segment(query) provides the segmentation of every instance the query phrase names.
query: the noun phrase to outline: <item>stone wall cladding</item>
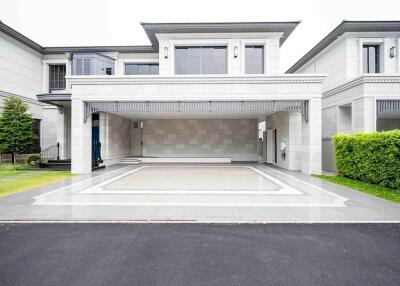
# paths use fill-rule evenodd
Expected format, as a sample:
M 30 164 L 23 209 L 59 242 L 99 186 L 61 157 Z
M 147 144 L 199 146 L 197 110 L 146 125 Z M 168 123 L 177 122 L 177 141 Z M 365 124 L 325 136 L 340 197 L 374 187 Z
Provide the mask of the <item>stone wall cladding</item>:
M 131 151 L 130 149 L 131 145 L 131 120 L 109 113 L 108 116 L 108 130 L 109 134 L 108 143 L 108 159 L 118 158 L 122 157 L 129 156 Z
M 148 156 L 167 157 L 171 156 L 188 157 L 231 157 L 233 161 L 250 161 L 257 160 L 257 151 L 258 121 L 254 119 L 176 119 L 158 120 L 144 120 L 143 139 L 143 155 Z

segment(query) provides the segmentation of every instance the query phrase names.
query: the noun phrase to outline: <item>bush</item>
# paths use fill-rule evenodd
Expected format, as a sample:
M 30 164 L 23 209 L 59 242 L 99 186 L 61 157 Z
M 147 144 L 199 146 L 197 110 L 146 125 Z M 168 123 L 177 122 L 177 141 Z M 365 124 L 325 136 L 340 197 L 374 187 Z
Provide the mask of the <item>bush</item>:
M 392 131 L 368 133 L 369 134 L 362 133 L 351 135 L 339 134 L 334 137 L 336 167 L 339 175 L 357 179 L 366 182 L 385 186 L 396 189 L 400 189 L 400 130 L 394 130 Z
M 5 171 L 7 172 L 20 170 L 21 169 L 25 169 L 29 167 L 29 165 L 16 163 L 17 164 L 13 164 L 1 163 L 0 166 L 0 172 Z
M 32 155 L 28 157 L 27 162 L 27 163 L 31 165 L 35 165 L 39 163 L 40 159 L 41 158 L 37 155 Z

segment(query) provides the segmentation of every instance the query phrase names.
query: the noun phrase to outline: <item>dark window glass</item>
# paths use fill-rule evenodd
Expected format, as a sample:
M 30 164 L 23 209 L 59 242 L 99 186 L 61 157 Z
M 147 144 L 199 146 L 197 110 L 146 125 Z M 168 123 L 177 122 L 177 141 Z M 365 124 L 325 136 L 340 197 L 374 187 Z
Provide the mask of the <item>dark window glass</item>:
M 40 152 L 40 120 L 38 119 L 33 119 L 33 127 L 32 125 L 33 131 L 37 137 L 33 142 L 31 146 L 25 151 L 29 154 L 41 153 Z
M 158 75 L 159 73 L 159 65 L 157 64 L 125 64 L 125 75 Z
M 112 75 L 112 68 L 106 68 L 106 75 Z
M 65 89 L 66 83 L 65 84 L 66 66 L 64 65 L 49 65 L 49 88 L 50 92 L 56 90 L 61 90 Z
M 379 45 L 364 45 L 363 48 L 363 72 L 366 73 L 380 73 L 380 49 Z
M 223 46 L 203 46 L 201 47 L 175 47 L 175 74 L 227 74 L 227 48 Z
M 263 74 L 264 72 L 264 48 L 265 47 L 257 45 L 259 46 L 251 45 L 253 46 L 246 46 L 245 49 L 245 73 L 248 74 Z

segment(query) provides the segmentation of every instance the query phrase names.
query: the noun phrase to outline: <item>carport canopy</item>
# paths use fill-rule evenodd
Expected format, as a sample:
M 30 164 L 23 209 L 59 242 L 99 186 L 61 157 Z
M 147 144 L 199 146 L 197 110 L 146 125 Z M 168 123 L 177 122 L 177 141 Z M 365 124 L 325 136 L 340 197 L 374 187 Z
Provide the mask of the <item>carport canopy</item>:
M 86 122 L 90 115 L 97 112 L 110 112 L 114 113 L 123 112 L 191 112 L 266 112 L 289 111 L 295 111 L 301 113 L 306 121 L 308 121 L 309 114 L 308 109 L 308 100 L 272 100 L 270 101 L 84 101 L 84 122 Z

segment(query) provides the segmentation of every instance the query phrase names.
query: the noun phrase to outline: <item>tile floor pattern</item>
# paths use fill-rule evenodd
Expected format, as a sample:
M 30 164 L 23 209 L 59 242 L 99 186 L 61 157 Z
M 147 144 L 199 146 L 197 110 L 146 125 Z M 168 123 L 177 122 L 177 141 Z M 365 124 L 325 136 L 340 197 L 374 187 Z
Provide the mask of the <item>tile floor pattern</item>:
M 205 222 L 353 222 L 400 222 L 400 205 L 322 181 L 316 178 L 259 164 L 216 164 L 212 165 L 190 164 L 149 164 L 131 166 L 117 165 L 89 175 L 79 176 L 64 182 L 13 195 L 0 200 L 0 220 L 71 220 L 162 221 Z

